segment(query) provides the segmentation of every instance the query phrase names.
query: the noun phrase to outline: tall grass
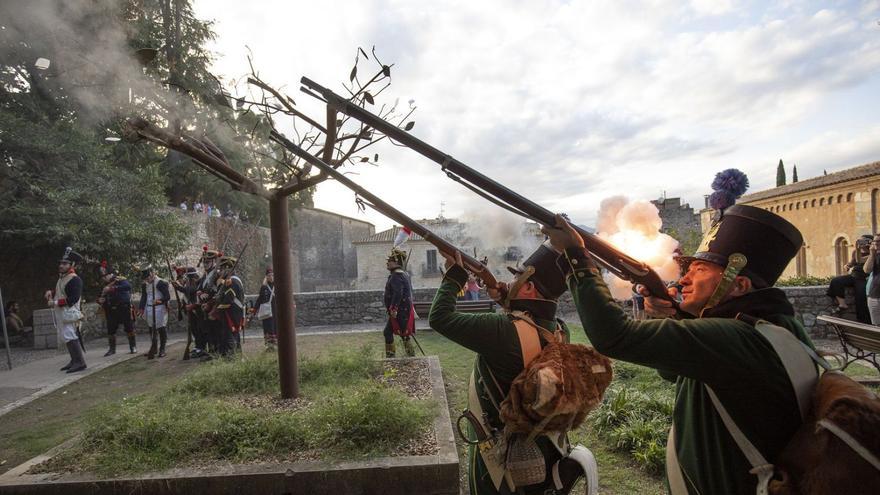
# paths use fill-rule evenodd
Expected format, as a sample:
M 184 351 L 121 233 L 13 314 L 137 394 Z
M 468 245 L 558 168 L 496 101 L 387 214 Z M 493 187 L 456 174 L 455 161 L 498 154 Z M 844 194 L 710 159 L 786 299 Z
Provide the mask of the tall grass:
M 336 352 L 322 359 L 303 359 L 300 369 L 304 394 L 311 405 L 295 410 L 272 407 L 253 407 L 232 399 L 236 397 L 273 395 L 277 393 L 277 358 L 269 354 L 241 360 L 212 362 L 160 394 L 139 397 L 101 406 L 88 416 L 80 446 L 59 455 L 48 467 L 75 466 L 103 476 L 160 470 L 198 461 L 215 460 L 235 462 L 290 457 L 292 452 L 308 453 L 310 457 L 331 455 L 335 458 L 351 458 L 390 453 L 389 449 L 417 436 L 432 420 L 432 402 L 411 399 L 402 392 L 371 380 L 382 366 L 372 356 L 368 347 L 354 350 Z
M 615 362 L 615 380 L 606 392 L 603 404 L 590 415 L 590 423 L 599 435 L 607 438 L 616 449 L 627 452 L 640 467 L 653 474 L 659 474 L 663 472 L 665 464 L 665 450 L 666 438 L 672 421 L 673 403 L 673 385 L 663 381 L 653 370 L 621 362 Z

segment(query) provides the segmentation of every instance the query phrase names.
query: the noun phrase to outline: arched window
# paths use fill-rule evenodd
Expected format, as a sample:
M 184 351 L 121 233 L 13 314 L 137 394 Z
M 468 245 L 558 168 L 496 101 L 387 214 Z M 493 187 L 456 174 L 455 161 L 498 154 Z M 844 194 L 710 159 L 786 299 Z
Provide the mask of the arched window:
M 843 200 L 843 195 L 841 194 L 837 196 L 837 203 L 840 204 Z
M 802 245 L 797 255 L 796 260 L 796 275 L 799 277 L 807 277 L 806 260 L 806 246 Z
M 782 211 L 785 212 L 786 210 L 786 206 L 784 203 L 782 206 Z
M 813 199 L 811 201 L 811 207 L 815 207 L 816 205 L 816 201 L 817 200 Z
M 795 208 L 793 208 L 793 203 L 789 203 L 788 207 L 789 211 L 791 211 Z
M 853 198 L 853 193 L 851 192 L 846 195 L 846 202 L 851 202 Z
M 849 261 L 849 246 L 846 238 L 841 236 L 836 239 L 834 244 L 836 271 L 836 275 L 841 275 L 846 274 L 847 271 L 845 266 Z
M 800 202 L 796 202 L 795 205 L 795 209 L 798 210 L 800 209 Z
M 825 198 L 820 198 L 819 206 L 820 204 L 820 206 L 824 206 L 825 200 Z
M 803 203 L 803 207 L 806 208 L 808 207 L 809 203 L 809 201 L 805 200 Z

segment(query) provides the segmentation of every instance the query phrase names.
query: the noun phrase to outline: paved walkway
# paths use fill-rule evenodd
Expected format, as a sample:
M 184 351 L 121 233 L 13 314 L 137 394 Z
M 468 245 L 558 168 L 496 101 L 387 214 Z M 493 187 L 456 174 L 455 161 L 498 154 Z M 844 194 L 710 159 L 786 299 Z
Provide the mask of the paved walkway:
M 144 355 L 150 346 L 149 336 L 145 334 L 137 336 L 138 354 L 129 354 L 127 342 L 123 334 L 117 347 L 117 354 L 107 357 L 103 356 L 107 349 L 106 340 L 95 339 L 86 343 L 85 358 L 88 368 L 80 372 L 68 374 L 59 369 L 69 362 L 69 353 L 50 352 L 45 358 L 32 360 L 8 370 L 4 363 L 0 365 L 3 369 L 0 373 L 0 416 L 5 414 L 35 399 L 108 367 L 129 359 Z M 182 340 L 179 334 L 171 334 L 167 346 Z
M 80 372 L 68 374 L 59 370 L 69 361 L 69 354 L 63 350 L 40 350 L 13 348 L 13 370 L 7 370 L 5 363 L 5 354 L 0 361 L 0 417 L 5 414 L 27 403 L 87 376 L 134 357 L 143 356 L 150 346 L 148 334 L 138 334 L 138 354 L 128 354 L 128 346 L 124 336 L 118 337 L 117 354 L 104 358 L 107 347 L 106 340 L 94 339 L 86 343 L 86 360 L 88 368 Z M 342 325 L 332 325 L 301 327 L 296 329 L 298 335 L 318 335 L 340 333 L 381 332 L 385 322 Z M 257 327 L 250 327 L 246 334 L 246 339 L 262 338 L 262 331 Z M 170 335 L 167 346 L 185 340 L 185 335 L 176 333 Z

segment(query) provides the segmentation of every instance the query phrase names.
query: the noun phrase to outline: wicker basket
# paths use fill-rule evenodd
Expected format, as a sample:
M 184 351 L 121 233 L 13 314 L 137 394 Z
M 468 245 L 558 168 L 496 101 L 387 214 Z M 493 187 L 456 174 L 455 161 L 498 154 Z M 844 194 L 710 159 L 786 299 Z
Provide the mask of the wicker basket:
M 546 466 L 543 454 L 534 440 L 529 440 L 525 435 L 515 435 L 515 437 L 510 443 L 507 454 L 506 468 L 511 480 L 516 487 L 522 487 L 543 482 L 546 478 Z

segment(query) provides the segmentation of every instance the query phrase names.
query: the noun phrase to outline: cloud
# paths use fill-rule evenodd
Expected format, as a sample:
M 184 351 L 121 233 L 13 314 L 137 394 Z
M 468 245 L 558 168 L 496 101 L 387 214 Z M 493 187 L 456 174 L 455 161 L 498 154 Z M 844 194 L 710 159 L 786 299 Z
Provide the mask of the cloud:
M 823 163 L 853 160 L 855 166 L 877 151 L 863 135 L 865 122 L 844 118 L 845 108 L 829 108 L 836 118 L 817 112 L 838 96 L 853 106 L 855 96 L 840 96 L 854 89 L 880 88 L 880 30 L 875 23 L 880 11 L 877 2 L 832 5 L 771 3 L 740 6 L 727 1 L 698 0 L 686 5 L 668 0 L 641 2 L 456 0 L 419 3 L 398 1 L 330 2 L 294 5 L 271 1 L 257 9 L 236 2 L 199 1 L 199 15 L 218 18 L 219 50 L 232 57 L 247 42 L 268 81 L 296 86 L 301 74 L 338 89 L 354 59 L 355 47 L 375 45 L 384 62 L 396 64 L 387 98 L 417 99 L 415 135 L 554 210 L 568 211 L 580 223 L 594 224 L 600 199 L 623 192 L 634 200 L 679 195 L 698 207 L 715 172 L 735 165 L 753 176 L 753 191 L 770 184 L 764 169 L 779 160 Z M 436 166 L 411 151 L 382 145 L 380 168 L 366 170 L 360 178 L 414 217 L 437 211 L 442 200 L 449 216 L 489 204 L 443 177 Z M 803 156 L 811 142 L 828 143 L 826 135 L 849 141 L 858 152 Z M 223 72 L 243 74 L 243 58 L 217 62 Z M 295 98 L 312 115 L 323 115 L 320 107 L 303 94 Z M 320 193 L 319 205 L 332 208 L 333 196 Z

